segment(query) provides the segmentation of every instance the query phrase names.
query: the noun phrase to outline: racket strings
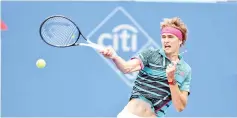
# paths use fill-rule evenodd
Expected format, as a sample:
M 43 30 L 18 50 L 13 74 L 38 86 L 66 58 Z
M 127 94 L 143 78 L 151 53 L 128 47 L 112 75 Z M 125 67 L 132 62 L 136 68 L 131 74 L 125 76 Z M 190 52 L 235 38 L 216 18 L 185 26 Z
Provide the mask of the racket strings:
M 76 42 L 79 35 L 79 33 L 76 26 L 71 22 L 68 20 L 64 18 L 58 17 L 54 17 L 56 18 L 52 18 L 46 21 L 44 25 L 42 27 L 43 30 L 41 31 L 42 35 L 43 36 L 45 41 L 50 44 L 56 46 L 68 46 L 72 45 Z
M 49 37 L 44 39 L 48 41 L 48 43 L 53 44 L 59 44 L 60 46 L 62 37 L 63 36 L 62 33 L 58 32 L 55 32 L 55 29 L 60 30 L 60 27 L 55 24 L 55 22 L 49 21 L 46 23 L 45 30 L 46 38 L 48 34 L 48 36 Z M 54 37 L 57 37 L 57 40 L 54 39 Z
M 56 29 L 61 32 L 53 32 L 55 37 L 58 35 L 58 36 L 59 39 L 54 41 L 57 41 L 59 45 L 65 46 L 69 46 L 67 45 L 72 43 L 70 43 L 71 39 L 73 27 L 72 29 L 70 25 L 69 28 L 67 28 L 63 27 L 68 25 L 55 25 L 55 29 Z M 58 21 L 61 22 L 63 21 Z
M 49 39 L 53 44 L 57 44 L 62 45 L 62 43 L 61 39 L 63 38 L 63 34 L 61 33 L 56 32 L 52 31 L 49 32 L 52 32 L 53 37 L 56 37 L 57 35 L 57 40 L 53 39 L 54 38 L 49 38 Z M 58 27 L 57 27 L 53 26 L 55 27 L 51 27 L 56 29 L 59 30 L 61 29 Z

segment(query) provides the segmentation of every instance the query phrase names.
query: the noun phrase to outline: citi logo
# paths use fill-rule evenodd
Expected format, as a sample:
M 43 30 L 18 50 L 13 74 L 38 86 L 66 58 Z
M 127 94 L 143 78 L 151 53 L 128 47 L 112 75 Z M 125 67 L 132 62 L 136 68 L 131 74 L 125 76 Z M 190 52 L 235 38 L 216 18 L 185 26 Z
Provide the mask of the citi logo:
M 144 49 L 153 47 L 154 48 L 160 47 L 158 45 L 148 34 L 136 21 L 123 7 L 116 7 L 111 13 L 107 15 L 103 21 L 91 31 L 87 37 L 87 38 L 92 40 L 93 42 L 97 42 L 98 44 L 103 46 L 106 47 L 112 47 L 116 51 L 118 55 L 122 57 L 123 59 L 128 60 L 135 56 L 141 51 Z M 131 73 L 127 74 L 125 74 L 119 71 L 113 62 L 107 59 L 100 54 L 98 53 L 101 57 L 114 71 L 121 79 L 123 81 L 130 87 L 132 87 L 133 83 L 137 76 L 138 72 Z

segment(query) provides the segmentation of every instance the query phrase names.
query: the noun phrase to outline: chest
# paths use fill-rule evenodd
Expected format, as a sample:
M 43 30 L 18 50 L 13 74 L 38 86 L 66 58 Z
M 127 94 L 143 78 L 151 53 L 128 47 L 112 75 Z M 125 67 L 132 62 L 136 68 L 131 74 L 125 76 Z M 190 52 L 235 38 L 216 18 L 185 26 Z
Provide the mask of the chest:
M 148 64 L 146 68 L 145 66 L 145 69 L 149 74 L 153 76 L 157 76 L 158 79 L 167 79 L 166 72 L 167 66 L 171 63 L 168 59 L 163 57 L 164 56 L 158 56 L 155 58 L 153 57 L 148 60 Z M 182 84 L 185 79 L 187 75 L 187 71 L 184 64 L 182 63 L 178 63 L 176 67 L 175 78 L 178 83 L 178 84 Z

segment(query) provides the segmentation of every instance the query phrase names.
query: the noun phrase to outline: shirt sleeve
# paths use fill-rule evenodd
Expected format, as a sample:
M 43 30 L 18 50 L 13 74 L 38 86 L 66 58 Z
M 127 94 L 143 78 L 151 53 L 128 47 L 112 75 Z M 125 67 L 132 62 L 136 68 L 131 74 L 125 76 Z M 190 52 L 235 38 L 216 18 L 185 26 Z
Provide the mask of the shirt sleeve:
M 187 91 L 190 95 L 190 86 L 192 77 L 191 76 L 191 70 L 190 70 L 187 76 L 182 84 L 180 88 L 181 91 Z
M 143 67 L 147 65 L 148 65 L 149 57 L 151 55 L 152 51 L 152 49 L 150 48 L 146 49 L 145 49 L 140 52 L 134 57 L 131 58 L 134 59 L 138 59 L 140 61 L 141 69 L 145 68 Z

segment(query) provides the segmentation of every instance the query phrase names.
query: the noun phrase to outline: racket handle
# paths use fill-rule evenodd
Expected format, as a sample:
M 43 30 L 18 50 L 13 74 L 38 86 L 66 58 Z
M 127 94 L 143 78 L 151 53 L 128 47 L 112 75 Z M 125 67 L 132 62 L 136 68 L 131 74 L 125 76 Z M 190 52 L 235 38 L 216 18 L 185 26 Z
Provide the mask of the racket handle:
M 101 51 L 105 48 L 99 45 L 91 45 L 91 47 L 97 50 Z
M 95 49 L 100 51 L 104 49 L 103 47 L 97 44 L 91 43 L 89 44 L 81 43 L 78 45 L 83 46 L 87 46 Z

